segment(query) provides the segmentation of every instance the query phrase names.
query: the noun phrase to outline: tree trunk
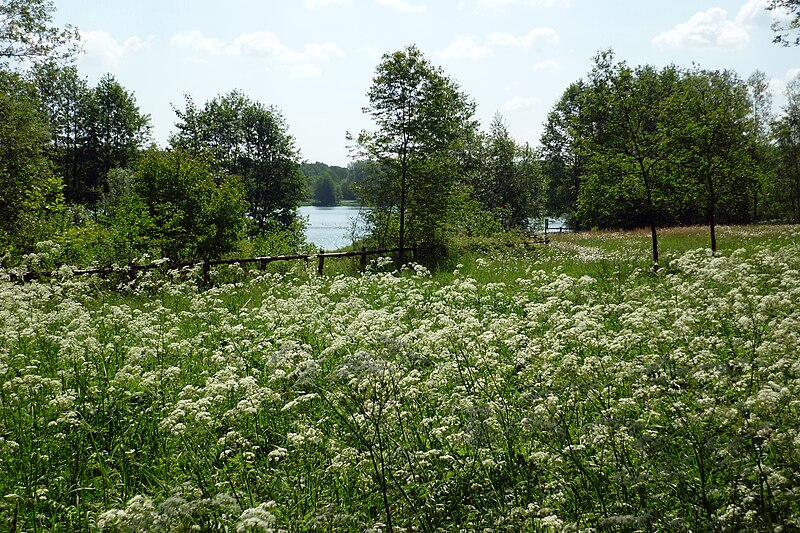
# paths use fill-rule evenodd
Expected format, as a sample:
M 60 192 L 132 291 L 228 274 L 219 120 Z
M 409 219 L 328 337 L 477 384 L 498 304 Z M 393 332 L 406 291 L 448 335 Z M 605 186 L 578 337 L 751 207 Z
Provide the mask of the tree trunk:
M 716 201 L 714 183 L 713 179 L 709 175 L 708 180 L 709 197 L 708 210 L 708 221 L 710 230 L 711 246 L 712 256 L 716 255 L 717 250 L 717 246 L 715 228 L 716 223 L 715 220 L 715 213 Z
M 405 239 L 405 214 L 406 206 L 407 184 L 407 162 L 404 156 L 401 166 L 401 193 L 399 211 L 399 242 L 398 267 L 402 267 L 405 259 L 404 255 Z
M 658 248 L 657 231 L 653 216 L 651 213 L 650 220 L 650 224 L 652 244 L 653 266 L 653 270 L 656 271 L 659 269 L 659 255 Z

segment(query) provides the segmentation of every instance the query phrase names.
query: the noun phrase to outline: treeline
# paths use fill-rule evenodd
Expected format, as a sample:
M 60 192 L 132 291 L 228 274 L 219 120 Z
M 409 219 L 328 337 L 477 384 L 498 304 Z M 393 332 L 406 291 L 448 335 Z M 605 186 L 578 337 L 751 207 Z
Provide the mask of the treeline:
M 303 201 L 332 206 L 346 199 L 371 207 L 363 212 L 371 233 L 364 244 L 402 248 L 411 241 L 441 257 L 455 241 L 490 238 L 527 228 L 543 215 L 562 215 L 575 228 L 651 228 L 654 263 L 658 263 L 657 228 L 668 225 L 708 223 L 712 250 L 716 248 L 715 224 L 774 220 L 800 221 L 800 80 L 787 85 L 788 102 L 779 116 L 773 116 L 770 88 L 763 72 L 744 80 L 731 71 L 626 65 L 609 51 L 597 54 L 592 71 L 569 86 L 549 114 L 538 148 L 516 142 L 499 113 L 485 131 L 475 117 L 476 103 L 414 46 L 382 56 L 367 94 L 366 111 L 376 129 L 348 135 L 353 162 L 346 167 L 303 162 L 281 111 L 233 90 L 198 106 L 189 95 L 176 111 L 175 131 L 164 149 L 152 143 L 150 118 L 139 109 L 134 95 L 109 74 L 91 87 L 69 62 L 77 32 L 50 27 L 52 4 L 44 0 L 22 0 L 0 4 L 6 21 L 0 29 L 0 254 L 5 265 L 16 262 L 47 240 L 59 261 L 73 264 L 126 263 L 146 255 L 184 260 L 295 251 L 304 245 L 304 226 L 297 210 Z
M 300 154 L 279 110 L 256 102 L 236 90 L 197 106 L 189 95 L 181 108 L 175 106 L 176 130 L 164 149 L 152 142 L 150 118 L 139 109 L 134 95 L 109 74 L 91 87 L 71 62 L 77 46 L 77 31 L 51 27 L 52 4 L 44 0 L 22 0 L 0 4 L 0 181 L 0 256 L 4 264 L 13 264 L 37 249 L 37 243 L 46 242 L 51 264 L 127 263 L 145 256 L 189 260 L 220 257 L 230 253 L 261 254 L 294 251 L 304 245 L 304 231 L 296 210 L 305 196 L 305 178 L 300 172 Z
M 610 228 L 651 227 L 655 244 L 657 226 L 707 223 L 711 231 L 711 249 L 715 249 L 715 223 L 749 223 L 761 220 L 800 220 L 800 180 L 798 150 L 800 115 L 800 81 L 788 84 L 788 103 L 780 116 L 773 118 L 771 94 L 766 76 L 758 71 L 745 80 L 730 70 L 681 69 L 673 65 L 659 70 L 649 65 L 632 67 L 605 51 L 596 56 L 591 73 L 569 86 L 550 113 L 541 140 L 541 157 L 549 182 L 548 209 L 564 215 L 575 228 Z
M 357 161 L 351 163 L 346 167 L 328 165 L 322 162 L 308 163 L 302 163 L 299 170 L 306 178 L 307 196 L 306 200 L 314 205 L 323 206 L 336 206 L 343 202 L 355 202 L 359 201 L 358 188 L 370 171 L 369 163 Z

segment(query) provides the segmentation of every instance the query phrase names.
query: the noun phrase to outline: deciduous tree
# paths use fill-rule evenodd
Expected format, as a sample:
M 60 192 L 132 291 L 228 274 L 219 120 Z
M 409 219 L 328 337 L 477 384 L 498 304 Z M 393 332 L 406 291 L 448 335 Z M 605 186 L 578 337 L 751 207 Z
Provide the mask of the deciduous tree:
M 0 0 L 0 65 L 6 64 L 10 61 L 18 61 L 28 60 L 32 61 L 57 60 L 71 57 L 77 52 L 79 36 L 77 30 L 69 25 L 62 29 L 51 26 L 52 14 L 55 10 L 52 0 Z
M 784 208 L 794 222 L 800 221 L 800 75 L 787 85 L 787 102 L 777 120 L 773 123 L 772 134 L 777 147 L 779 167 L 776 173 L 776 179 L 775 186 L 780 194 L 776 195 L 776 200 L 785 204 Z
M 625 221 L 642 221 L 649 227 L 651 235 L 653 266 L 658 269 L 659 260 L 657 229 L 673 205 L 669 198 L 669 183 L 665 181 L 668 155 L 663 149 L 660 115 L 663 101 L 673 88 L 677 74 L 674 68 L 669 67 L 660 72 L 650 66 L 631 68 L 624 62 L 615 62 L 611 50 L 596 55 L 594 67 L 588 76 L 585 106 L 588 122 L 587 133 L 579 138 L 579 151 L 587 157 L 588 163 L 578 199 L 578 215 L 585 221 L 599 225 L 618 225 L 620 213 Z
M 679 179 L 699 190 L 706 221 L 709 226 L 712 252 L 717 252 L 716 225 L 721 203 L 727 209 L 729 218 L 736 218 L 735 211 L 743 212 L 745 217 L 754 185 L 752 172 L 754 165 L 751 156 L 748 134 L 750 108 L 747 98 L 747 86 L 733 71 L 711 71 L 696 69 L 685 74 L 671 96 L 665 108 L 665 118 L 668 148 Z
M 253 233 L 260 234 L 277 225 L 285 229 L 294 228 L 298 220 L 297 209 L 305 194 L 305 179 L 299 170 L 300 156 L 285 120 L 278 110 L 253 101 L 238 90 L 225 95 L 219 96 L 206 103 L 202 109 L 198 108 L 191 98 L 187 96 L 185 110 L 174 109 L 180 121 L 176 124 L 178 130 L 171 140 L 172 145 L 196 155 L 208 153 L 218 168 L 242 177 L 246 188 L 250 215 L 255 224 Z
M 238 177 L 219 171 L 214 171 L 206 156 L 194 156 L 182 150 L 160 151 L 153 149 L 146 153 L 138 165 L 136 177 L 136 192 L 144 201 L 153 224 L 153 238 L 159 244 L 163 255 L 176 260 L 199 260 L 205 258 L 216 258 L 233 249 L 237 243 L 243 224 L 247 206 L 241 181 Z
M 13 247 L 20 252 L 34 245 L 34 229 L 48 210 L 58 206 L 61 201 L 61 180 L 53 174 L 51 165 L 45 153 L 49 137 L 46 117 L 41 113 L 35 87 L 17 75 L 0 70 L 0 255 Z
M 447 216 L 448 202 L 459 167 L 458 155 L 461 143 L 476 126 L 473 120 L 474 104 L 441 69 L 433 66 L 415 45 L 384 56 L 378 66 L 367 96 L 369 104 L 363 109 L 374 121 L 377 129 L 372 132 L 365 131 L 358 135 L 355 147 L 357 155 L 374 162 L 381 173 L 361 187 L 368 204 L 385 207 L 386 214 L 397 213 L 397 243 L 402 249 L 410 239 L 424 243 L 433 243 L 437 241 Z
M 796 46 L 800 45 L 800 0 L 769 0 L 767 7 L 768 10 L 782 12 L 787 16 L 781 17 L 773 23 L 773 30 L 776 34 L 772 42 L 786 46 Z

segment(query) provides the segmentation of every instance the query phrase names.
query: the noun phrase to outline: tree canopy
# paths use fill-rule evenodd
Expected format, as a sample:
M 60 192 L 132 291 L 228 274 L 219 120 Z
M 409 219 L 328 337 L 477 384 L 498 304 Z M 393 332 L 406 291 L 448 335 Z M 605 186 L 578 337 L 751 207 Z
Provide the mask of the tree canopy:
M 397 243 L 402 249 L 409 239 L 420 243 L 435 243 L 445 222 L 452 188 L 458 173 L 460 151 L 465 139 L 475 127 L 473 117 L 475 105 L 441 69 L 432 65 L 417 47 L 409 46 L 402 50 L 384 56 L 378 66 L 367 96 L 369 104 L 363 110 L 375 121 L 376 131 L 364 131 L 358 136 L 355 147 L 357 155 L 374 163 L 381 172 L 361 188 L 367 204 L 382 207 L 383 226 L 389 228 L 395 212 L 397 216 Z
M 788 19 L 784 21 L 779 20 L 773 23 L 773 30 L 776 34 L 772 42 L 786 46 L 800 46 L 800 0 L 769 0 L 767 7 L 768 10 L 781 10 L 788 14 Z
M 657 226 L 665 225 L 705 223 L 709 224 L 712 250 L 716 250 L 715 225 L 720 218 L 726 222 L 749 222 L 756 216 L 759 192 L 765 188 L 767 158 L 764 137 L 767 120 L 762 85 L 755 76 L 749 85 L 731 71 L 687 70 L 671 66 L 658 70 L 651 66 L 630 67 L 624 62 L 616 62 L 611 51 L 598 54 L 593 68 L 586 78 L 570 85 L 550 113 L 541 140 L 541 154 L 544 170 L 550 183 L 549 204 L 558 213 L 566 213 L 571 223 L 579 228 L 650 227 L 654 265 L 658 263 Z
M 305 180 L 299 170 L 300 155 L 283 116 L 277 109 L 254 101 L 238 90 L 209 100 L 201 110 L 187 95 L 185 110 L 174 109 L 178 116 L 177 131 L 171 140 L 172 145 L 196 155 L 207 153 L 219 168 L 242 177 L 246 190 L 250 216 L 255 223 L 254 233 L 264 233 L 275 225 L 288 229 L 298 222 L 296 211 L 305 194 Z
M 47 0 L 0 0 L 0 65 L 6 64 L 10 61 L 18 61 L 29 60 L 35 62 L 46 60 L 56 60 L 72 57 L 78 50 L 79 35 L 76 28 L 68 26 L 62 29 L 52 26 L 53 1 Z

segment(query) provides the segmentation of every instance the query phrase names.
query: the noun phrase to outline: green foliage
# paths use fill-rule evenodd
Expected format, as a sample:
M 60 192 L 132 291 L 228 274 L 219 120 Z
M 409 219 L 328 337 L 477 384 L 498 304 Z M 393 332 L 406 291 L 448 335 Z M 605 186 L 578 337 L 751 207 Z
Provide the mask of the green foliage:
M 38 88 L 44 111 L 49 118 L 52 140 L 47 152 L 58 173 L 63 176 L 65 183 L 65 196 L 68 201 L 93 206 L 107 188 L 106 177 L 111 169 L 132 166 L 141 151 L 149 141 L 151 128 L 149 116 L 140 112 L 133 93 L 129 92 L 110 74 L 105 75 L 95 87 L 89 87 L 85 80 L 81 79 L 75 67 L 66 67 L 50 62 L 35 67 L 31 76 Z
M 160 248 L 163 255 L 173 260 L 188 261 L 219 257 L 235 248 L 242 230 L 247 206 L 240 178 L 212 170 L 211 164 L 206 158 L 194 156 L 180 150 L 164 152 L 150 149 L 142 158 L 136 172 L 136 190 L 146 206 L 152 223 L 152 238 Z
M 511 136 L 507 125 L 498 113 L 492 120 L 490 133 L 479 138 L 478 153 L 472 156 L 476 161 L 467 178 L 472 190 L 480 200 L 480 208 L 492 212 L 505 228 L 528 228 L 530 218 L 543 217 L 546 191 L 544 176 L 533 150 L 527 145 L 523 146 L 518 145 Z
M 49 138 L 46 119 L 39 111 L 39 102 L 34 87 L 19 76 L 0 70 L 0 214 L 0 254 L 18 254 L 31 249 L 39 236 L 37 231 L 43 218 L 48 212 L 59 209 L 62 202 L 61 191 L 61 180 L 53 174 L 51 165 L 44 152 Z
M 448 213 L 450 196 L 460 169 L 458 155 L 467 137 L 476 128 L 472 118 L 475 106 L 441 70 L 433 66 L 415 46 L 384 56 L 378 67 L 368 94 L 369 105 L 365 109 L 378 127 L 374 132 L 361 132 L 356 141 L 356 151 L 360 157 L 373 163 L 377 172 L 361 185 L 360 194 L 367 205 L 387 207 L 381 211 L 387 216 L 376 219 L 391 224 L 391 216 L 397 216 L 397 237 L 390 239 L 402 248 L 407 242 L 432 243 L 441 242 Z M 386 235 L 384 230 L 378 229 L 377 233 Z
M 769 0 L 766 5 L 766 9 L 771 10 L 778 10 L 786 12 L 789 16 L 789 20 L 785 23 L 777 22 L 773 23 L 773 30 L 776 34 L 772 42 L 786 46 L 800 46 L 800 0 Z
M 249 209 L 248 215 L 256 222 L 251 228 L 256 234 L 265 233 L 273 226 L 272 221 L 284 228 L 291 228 L 297 218 L 297 209 L 305 194 L 305 180 L 299 169 L 299 154 L 284 118 L 278 110 L 253 101 L 240 92 L 234 91 L 226 95 L 215 97 L 200 110 L 188 95 L 186 99 L 186 110 L 174 109 L 180 121 L 176 124 L 178 130 L 171 140 L 172 145 L 195 155 L 209 154 L 216 168 L 240 176 L 244 182 Z
M 783 212 L 788 213 L 792 221 L 796 222 L 800 221 L 800 75 L 788 84 L 787 91 L 788 101 L 781 114 L 772 125 L 772 132 L 777 154 L 777 163 L 776 178 L 773 186 L 772 195 L 773 202 L 784 207 Z
M 314 205 L 323 206 L 334 206 L 338 204 L 341 192 L 337 186 L 331 178 L 327 176 L 324 176 L 316 181 L 314 192 Z
M 68 25 L 64 30 L 50 26 L 54 9 L 53 2 L 49 0 L 0 0 L 0 69 L 10 61 L 18 62 L 28 60 L 36 62 L 71 58 L 77 52 L 79 36 L 77 29 Z
M 735 221 L 749 218 L 749 206 L 757 183 L 751 170 L 756 166 L 752 158 L 751 140 L 747 138 L 750 109 L 745 84 L 732 71 L 712 72 L 697 69 L 684 75 L 664 106 L 666 143 L 676 165 L 674 172 L 678 181 L 698 190 L 700 203 L 711 232 L 711 250 L 716 253 L 715 223 L 718 217 L 725 221 Z
M 581 80 L 569 87 L 549 115 L 542 138 L 543 170 L 550 185 L 549 208 L 556 213 L 566 213 L 569 224 L 579 228 L 630 228 L 648 226 L 651 231 L 654 264 L 658 262 L 657 226 L 707 222 L 712 229 L 711 248 L 717 247 L 713 229 L 718 219 L 727 222 L 746 222 L 754 219 L 763 203 L 762 194 L 771 178 L 765 129 L 769 114 L 763 81 L 753 76 L 749 86 L 730 71 L 681 70 L 671 66 L 658 71 L 652 66 L 629 67 L 625 62 L 616 62 L 611 51 L 599 53 L 586 81 Z
M 0 524 L 16 524 L 17 531 L 245 531 L 249 529 L 297 531 L 674 531 L 774 531 L 800 528 L 797 492 L 800 378 L 797 372 L 797 325 L 800 318 L 800 251 L 796 226 L 724 228 L 725 238 L 742 249 L 711 257 L 698 230 L 664 231 L 665 269 L 656 275 L 640 260 L 648 235 L 622 232 L 558 236 L 547 249 L 519 249 L 511 238 L 433 277 L 419 265 L 384 273 L 382 259 L 357 276 L 246 274 L 237 266 L 213 271 L 211 276 L 229 281 L 204 292 L 174 273 L 140 272 L 133 283 L 72 277 L 22 285 L 0 276 L 0 367 L 3 373 L 0 409 Z
M 584 81 L 578 81 L 567 88 L 549 113 L 540 141 L 539 155 L 542 162 L 542 170 L 548 183 L 547 212 L 564 217 L 572 227 L 579 227 L 576 212 L 582 176 L 585 171 L 587 156 L 581 153 L 577 144 L 584 135 L 588 126 L 583 109 L 585 102 L 584 94 L 586 90 Z
M 99 81 L 97 86 L 89 90 L 81 119 L 84 125 L 85 139 L 80 148 L 81 152 L 84 194 L 77 200 L 94 204 L 106 188 L 105 178 L 112 169 L 130 167 L 136 160 L 140 151 L 145 147 L 150 138 L 150 115 L 142 115 L 136 103 L 134 95 L 126 90 L 112 75 L 107 74 Z

